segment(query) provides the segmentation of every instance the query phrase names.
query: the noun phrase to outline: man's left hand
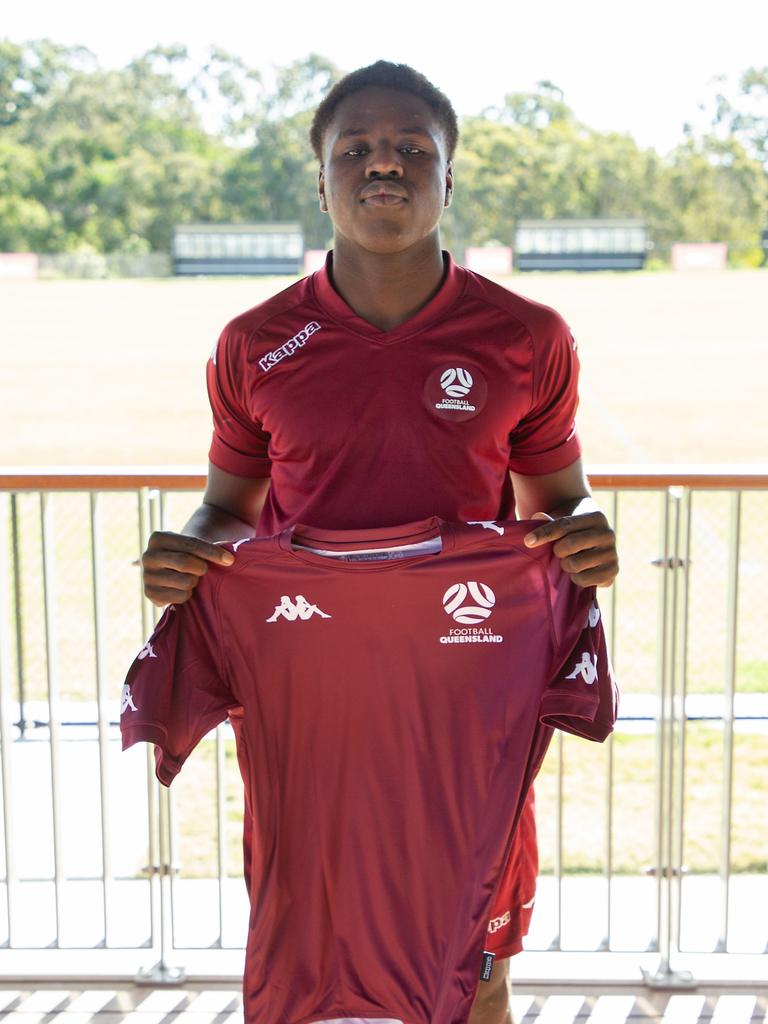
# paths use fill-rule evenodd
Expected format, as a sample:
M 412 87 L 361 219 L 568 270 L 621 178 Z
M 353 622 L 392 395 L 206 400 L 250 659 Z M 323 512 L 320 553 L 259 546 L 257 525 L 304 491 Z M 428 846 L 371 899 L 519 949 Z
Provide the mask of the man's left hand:
M 553 552 L 560 560 L 561 567 L 574 583 L 582 587 L 595 586 L 606 587 L 611 585 L 618 572 L 618 558 L 614 531 L 610 528 L 606 516 L 600 511 L 591 512 L 554 518 L 544 512 L 537 512 L 530 518 L 547 520 L 544 524 L 526 535 L 523 542 L 529 547 L 554 542 Z

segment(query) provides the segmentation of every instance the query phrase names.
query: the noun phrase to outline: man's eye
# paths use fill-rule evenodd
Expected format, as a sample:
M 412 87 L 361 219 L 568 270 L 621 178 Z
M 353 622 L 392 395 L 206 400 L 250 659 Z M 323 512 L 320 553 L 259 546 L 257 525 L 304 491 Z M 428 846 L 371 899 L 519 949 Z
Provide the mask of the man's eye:
M 365 147 L 357 147 L 344 151 L 343 156 L 356 156 L 364 154 L 366 151 Z
M 420 147 L 412 146 L 405 146 L 401 148 L 401 152 L 404 152 L 410 155 L 416 154 L 420 154 L 424 152 Z

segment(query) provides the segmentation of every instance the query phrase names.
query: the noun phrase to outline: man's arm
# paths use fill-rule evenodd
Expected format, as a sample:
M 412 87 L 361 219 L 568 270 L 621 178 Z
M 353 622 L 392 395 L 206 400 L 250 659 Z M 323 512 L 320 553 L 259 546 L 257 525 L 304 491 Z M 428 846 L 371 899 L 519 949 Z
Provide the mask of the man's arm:
M 141 558 L 144 593 L 157 606 L 182 603 L 190 598 L 201 576 L 205 573 L 210 562 L 228 566 L 235 560 L 232 554 L 213 542 L 237 540 L 255 535 L 257 523 L 269 489 L 270 479 L 241 477 L 230 474 L 209 463 L 208 481 L 202 504 L 193 514 L 180 533 L 157 531 L 150 536 L 147 548 Z
M 525 543 L 529 546 L 554 542 L 553 550 L 559 559 L 564 572 L 579 586 L 610 586 L 619 571 L 615 537 L 606 517 L 593 500 L 582 462 L 580 458 L 569 466 L 555 473 L 536 476 L 525 476 L 510 472 L 518 511 L 522 519 L 540 518 L 548 520 L 526 536 Z

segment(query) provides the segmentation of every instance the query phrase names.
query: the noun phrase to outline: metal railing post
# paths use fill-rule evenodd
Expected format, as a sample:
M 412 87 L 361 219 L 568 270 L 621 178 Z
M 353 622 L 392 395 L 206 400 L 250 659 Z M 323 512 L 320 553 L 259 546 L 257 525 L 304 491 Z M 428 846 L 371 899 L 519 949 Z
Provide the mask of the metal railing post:
M 675 910 L 679 899 L 680 853 L 677 840 L 680 832 L 674 820 L 679 804 L 676 794 L 680 784 L 675 755 L 680 730 L 679 723 L 684 717 L 678 694 L 679 573 L 683 563 L 680 553 L 683 490 L 678 487 L 669 487 L 663 499 L 662 520 L 662 557 L 655 562 L 662 570 L 659 630 L 657 725 L 656 750 L 657 777 L 656 864 L 652 870 L 657 880 L 657 912 L 659 964 L 655 973 L 643 968 L 642 972 L 646 985 L 656 989 L 688 989 L 696 984 L 690 972 L 672 970 L 671 960 L 675 947 Z
M 170 966 L 168 962 L 173 944 L 170 887 L 171 870 L 169 796 L 167 787 L 160 785 L 155 774 L 154 752 L 151 746 L 147 745 L 147 766 L 150 861 L 147 869 L 150 874 L 152 930 L 152 944 L 155 949 L 159 934 L 159 961 L 151 967 L 142 969 L 135 976 L 136 984 L 152 986 L 181 984 L 187 977 L 183 968 Z M 150 533 L 159 528 L 160 512 L 158 505 L 158 491 L 143 488 L 139 494 L 139 538 L 142 551 L 146 548 Z M 159 611 L 146 600 L 142 594 L 142 616 L 146 637 L 159 617 Z

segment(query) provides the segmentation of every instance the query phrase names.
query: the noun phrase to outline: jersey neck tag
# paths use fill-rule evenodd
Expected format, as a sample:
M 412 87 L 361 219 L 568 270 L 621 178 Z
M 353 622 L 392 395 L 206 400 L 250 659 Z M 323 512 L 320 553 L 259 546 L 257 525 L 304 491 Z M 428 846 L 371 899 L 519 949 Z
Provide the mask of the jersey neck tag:
M 485 950 L 482 955 L 482 963 L 480 975 L 480 981 L 490 981 L 491 977 L 494 960 L 496 954 Z

